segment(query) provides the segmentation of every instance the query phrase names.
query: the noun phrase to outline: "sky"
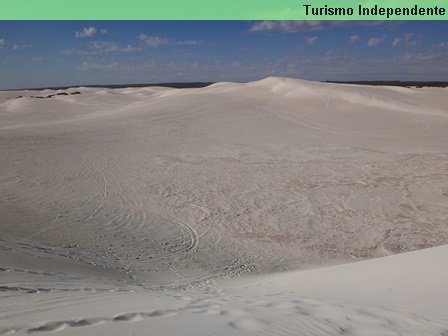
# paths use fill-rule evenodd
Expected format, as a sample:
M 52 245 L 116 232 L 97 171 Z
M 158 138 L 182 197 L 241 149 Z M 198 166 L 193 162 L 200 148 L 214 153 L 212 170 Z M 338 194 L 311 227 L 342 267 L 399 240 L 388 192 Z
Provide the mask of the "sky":
M 226 81 L 244 82 L 271 76 L 293 77 L 310 80 L 397 80 L 448 81 L 448 21 L 0 21 L 0 89 L 44 87 L 99 84 L 127 84 L 173 82 Z

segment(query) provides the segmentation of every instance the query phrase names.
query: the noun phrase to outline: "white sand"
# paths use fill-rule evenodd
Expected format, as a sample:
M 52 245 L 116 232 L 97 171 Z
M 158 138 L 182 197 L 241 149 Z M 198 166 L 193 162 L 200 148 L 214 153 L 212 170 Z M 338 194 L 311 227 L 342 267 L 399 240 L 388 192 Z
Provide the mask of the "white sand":
M 220 83 L 201 89 L 134 88 L 130 89 L 72 89 L 58 92 L 82 92 L 78 95 L 39 99 L 30 96 L 45 96 L 59 91 L 0 92 L 0 335 L 54 332 L 77 335 L 240 335 L 429 335 L 448 336 L 448 247 L 441 247 L 337 266 L 322 266 L 394 254 L 448 243 L 448 89 L 380 87 L 316 83 L 282 78 L 269 78 L 248 84 Z

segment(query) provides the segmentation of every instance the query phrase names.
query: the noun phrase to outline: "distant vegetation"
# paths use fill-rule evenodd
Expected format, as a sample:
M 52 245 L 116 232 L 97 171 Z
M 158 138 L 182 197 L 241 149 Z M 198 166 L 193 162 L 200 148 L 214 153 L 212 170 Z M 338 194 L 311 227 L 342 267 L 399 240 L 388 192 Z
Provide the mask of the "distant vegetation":
M 347 84 L 369 85 L 378 86 L 389 86 L 412 87 L 422 88 L 423 87 L 439 87 L 443 88 L 448 87 L 448 82 L 436 81 L 322 81 L 326 83 Z M 186 88 L 202 88 L 215 83 L 215 82 L 175 82 L 171 83 L 163 83 L 141 84 L 122 84 L 106 85 L 102 84 L 94 85 L 81 85 L 85 87 L 100 88 L 131 88 L 152 87 L 156 86 L 163 87 L 177 88 L 181 89 Z M 55 87 L 47 87 L 37 88 L 19 89 L 22 90 L 42 90 L 46 89 L 61 90 L 67 90 L 65 89 L 80 87 L 80 85 L 73 85 L 75 86 Z
M 448 82 L 432 81 L 351 81 L 347 82 L 343 81 L 325 81 L 328 83 L 352 84 L 364 85 L 383 86 L 390 86 L 411 87 L 415 87 L 419 88 L 426 87 L 441 87 L 443 88 L 448 87 Z
M 17 89 L 12 91 L 25 90 L 43 90 L 47 89 L 56 90 L 65 90 L 71 88 L 81 87 L 102 88 L 131 88 L 152 87 L 157 86 L 161 87 L 180 88 L 200 88 L 208 86 L 215 83 L 213 82 L 181 82 L 177 83 L 164 83 L 142 84 L 121 84 L 107 85 L 103 84 L 93 85 L 76 85 L 60 87 L 45 87 L 35 88 Z

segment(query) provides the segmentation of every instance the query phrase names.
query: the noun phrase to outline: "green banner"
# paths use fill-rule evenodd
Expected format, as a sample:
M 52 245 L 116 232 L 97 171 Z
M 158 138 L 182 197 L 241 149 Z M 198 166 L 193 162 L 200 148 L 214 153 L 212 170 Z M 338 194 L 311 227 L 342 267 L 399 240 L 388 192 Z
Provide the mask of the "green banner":
M 123 1 L 111 0 L 78 0 L 74 1 L 58 0 L 0 0 L 1 7 L 0 14 L 0 20 L 159 20 L 447 20 L 448 0 L 337 0 L 307 0 L 303 1 L 295 0 L 130 0 Z

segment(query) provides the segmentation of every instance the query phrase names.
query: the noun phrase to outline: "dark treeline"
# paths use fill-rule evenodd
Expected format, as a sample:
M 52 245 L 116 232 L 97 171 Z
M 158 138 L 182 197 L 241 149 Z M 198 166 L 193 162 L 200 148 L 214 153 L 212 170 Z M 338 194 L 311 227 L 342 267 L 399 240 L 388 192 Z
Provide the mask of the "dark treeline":
M 443 88 L 448 87 L 448 82 L 434 81 L 325 81 L 326 83 L 347 84 L 367 85 L 380 86 L 390 86 L 411 87 L 415 87 L 419 88 L 426 87 L 439 87 Z
M 46 89 L 59 90 L 65 90 L 71 88 L 87 87 L 94 88 L 133 88 L 152 87 L 156 86 L 182 89 L 185 88 L 202 88 L 215 83 L 216 82 L 180 82 L 178 83 L 174 82 L 172 83 L 162 83 L 140 84 L 125 84 L 103 85 L 100 84 L 96 85 L 78 85 L 58 87 L 46 87 L 36 88 L 16 89 L 12 91 L 21 90 L 42 90 Z M 324 83 L 347 84 L 382 86 L 418 87 L 416 88 L 429 87 L 438 87 L 443 88 L 448 87 L 448 82 L 438 81 L 323 81 Z
M 15 89 L 12 91 L 25 90 L 43 90 L 47 89 L 54 90 L 64 90 L 72 88 L 86 87 L 95 88 L 133 88 L 152 87 L 157 86 L 161 87 L 180 88 L 200 88 L 208 86 L 215 82 L 181 82 L 177 83 L 173 83 L 164 83 L 142 84 L 120 84 L 108 85 L 104 84 L 92 85 L 74 85 L 70 86 L 50 87 L 24 88 L 26 89 Z

